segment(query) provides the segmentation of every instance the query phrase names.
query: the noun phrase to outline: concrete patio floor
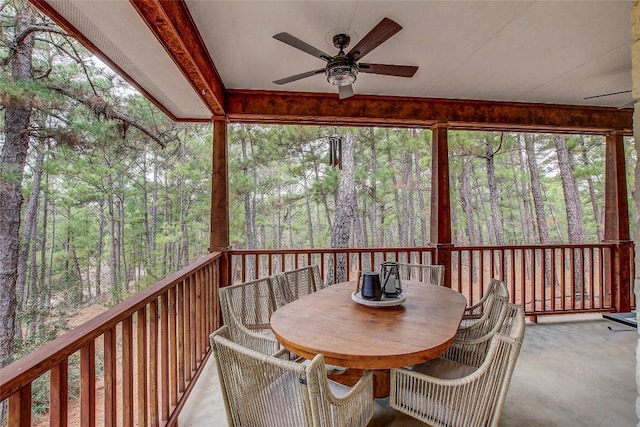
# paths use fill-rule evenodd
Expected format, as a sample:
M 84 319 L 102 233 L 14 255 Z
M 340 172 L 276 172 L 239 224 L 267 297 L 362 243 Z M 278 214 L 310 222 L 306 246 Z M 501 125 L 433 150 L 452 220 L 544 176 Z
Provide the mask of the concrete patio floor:
M 639 425 L 636 411 L 640 412 L 636 382 L 636 350 L 639 335 L 636 330 L 604 319 L 599 314 L 539 317 L 539 324 L 527 324 L 524 342 L 513 376 L 499 426 L 535 427 L 600 426 L 630 427 Z M 179 418 L 179 426 L 226 426 L 225 409 L 220 390 L 214 361 L 211 356 Z M 423 426 L 425 425 L 388 407 L 388 399 L 377 399 L 376 412 L 368 427 Z

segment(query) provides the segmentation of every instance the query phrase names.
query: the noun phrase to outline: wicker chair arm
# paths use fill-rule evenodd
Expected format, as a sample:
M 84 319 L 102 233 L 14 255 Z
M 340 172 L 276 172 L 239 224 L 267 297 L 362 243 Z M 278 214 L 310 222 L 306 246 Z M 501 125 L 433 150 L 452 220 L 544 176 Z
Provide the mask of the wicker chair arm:
M 373 382 L 372 372 L 367 371 L 347 393 L 341 396 L 336 396 L 331 389 L 326 373 L 326 367 L 323 355 L 316 355 L 309 365 L 308 369 L 311 374 L 308 378 L 315 378 L 309 384 L 310 393 L 312 397 L 318 404 L 318 425 L 333 425 L 358 427 L 366 425 L 372 416 L 374 411 Z
M 251 330 L 237 321 L 233 321 L 228 327 L 230 328 L 230 333 L 234 341 L 246 347 L 267 355 L 274 354 L 282 350 L 282 347 L 275 337 L 263 333 L 259 333 Z
M 452 344 L 439 358 L 450 360 L 470 366 L 477 367 L 484 361 L 492 339 L 496 332 L 495 330 L 479 338 L 469 339 L 456 339 Z
M 464 309 L 463 319 L 466 317 L 473 316 L 476 318 L 482 315 L 483 309 L 486 302 L 490 294 L 489 293 L 485 293 L 480 300 L 476 303 Z

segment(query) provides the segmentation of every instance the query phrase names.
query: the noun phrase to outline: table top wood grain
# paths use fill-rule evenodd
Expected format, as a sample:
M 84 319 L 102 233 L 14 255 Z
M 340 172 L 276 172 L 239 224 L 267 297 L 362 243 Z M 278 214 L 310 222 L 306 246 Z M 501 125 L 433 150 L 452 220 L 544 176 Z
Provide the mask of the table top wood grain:
M 302 357 L 311 359 L 320 352 L 324 355 L 326 363 L 353 368 L 370 369 L 386 369 L 417 364 L 437 357 L 447 349 L 454 339 L 467 301 L 462 294 L 443 286 L 435 286 L 417 282 L 403 281 L 403 292 L 406 296 L 405 303 L 395 307 L 373 308 L 358 304 L 350 299 L 356 282 L 339 283 L 303 297 L 280 308 L 273 313 L 270 322 L 274 334 L 286 349 Z

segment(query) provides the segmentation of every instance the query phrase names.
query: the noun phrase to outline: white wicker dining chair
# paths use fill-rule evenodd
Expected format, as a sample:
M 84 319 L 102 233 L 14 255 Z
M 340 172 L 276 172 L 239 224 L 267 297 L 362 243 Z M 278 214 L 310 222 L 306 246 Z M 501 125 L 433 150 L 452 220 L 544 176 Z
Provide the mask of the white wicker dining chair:
M 511 378 L 524 336 L 525 321 L 522 307 L 509 304 L 507 320 L 503 323 L 503 329 L 490 338 L 490 344 L 481 363 L 468 365 L 457 362 L 448 362 L 436 367 L 425 364 L 412 368 L 391 369 L 391 389 L 390 406 L 397 410 L 433 426 L 472 427 L 497 426 L 499 421 Z
M 460 325 L 463 329 L 486 319 L 487 313 L 491 311 L 491 307 L 496 297 L 507 299 L 509 299 L 509 295 L 507 287 L 504 281 L 492 278 L 486 291 L 478 302 L 465 308 Z
M 233 341 L 259 352 L 269 355 L 277 354 L 283 349 L 271 331 L 269 322 L 271 315 L 275 310 L 275 301 L 272 288 L 272 277 L 268 277 L 220 288 L 219 293 L 220 303 L 224 324 L 228 326 Z
M 366 426 L 373 414 L 374 408 L 372 374 L 368 372 L 351 388 L 333 382 L 327 379 L 323 355 L 318 355 L 308 364 L 301 364 L 266 355 L 249 349 L 231 341 L 228 327 L 224 326 L 211 335 L 211 343 L 216 363 L 229 426 L 274 427 L 321 427 L 328 426 L 361 427 Z
M 318 266 L 312 265 L 280 273 L 276 275 L 273 283 L 273 287 L 276 307 L 280 307 L 297 299 L 301 296 L 310 294 L 323 288 L 323 285 Z
M 402 280 L 410 280 L 423 282 L 434 285 L 442 286 L 444 282 L 444 265 L 429 265 L 405 263 L 398 263 L 400 278 Z
M 486 309 L 490 296 L 496 294 L 509 297 L 508 290 L 504 281 L 494 278 L 490 278 L 487 289 L 480 299 L 474 304 L 467 307 L 464 312 L 463 319 L 475 319 L 480 318 Z

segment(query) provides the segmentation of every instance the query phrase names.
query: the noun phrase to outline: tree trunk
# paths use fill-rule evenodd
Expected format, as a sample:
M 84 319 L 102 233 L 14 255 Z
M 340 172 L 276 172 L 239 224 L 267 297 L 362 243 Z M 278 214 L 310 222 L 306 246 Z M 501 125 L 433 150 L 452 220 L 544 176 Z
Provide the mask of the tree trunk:
M 555 135 L 554 140 L 556 147 L 561 178 L 566 207 L 569 243 L 585 243 L 586 237 L 582 207 L 576 181 L 571 164 L 571 155 L 566 143 L 566 137 L 559 135 Z
M 114 300 L 114 303 L 118 304 L 121 300 L 121 295 L 118 278 L 118 238 L 116 223 L 116 216 L 114 204 L 115 204 L 113 194 L 109 192 L 108 197 L 108 209 L 109 231 L 110 253 L 110 284 L 111 294 Z M 109 179 L 110 183 L 111 185 L 111 179 Z
M 35 245 L 37 230 L 38 213 L 41 183 L 45 153 L 44 147 L 39 147 L 36 151 L 36 161 L 33 169 L 32 184 L 25 220 L 23 221 L 24 229 L 22 236 L 22 247 L 19 255 L 17 285 L 17 300 L 18 306 L 23 306 L 25 302 L 24 294 L 25 284 L 27 280 L 27 262 L 31 251 L 31 247 Z
M 591 174 L 586 175 L 586 180 L 588 185 L 591 204 L 593 211 L 594 218 L 598 239 L 598 241 L 602 241 L 604 238 L 602 226 L 602 220 L 600 211 L 598 205 L 598 197 L 596 193 L 594 182 Z M 589 158 L 586 144 L 584 135 L 579 137 L 580 145 L 582 157 L 582 160 L 585 165 L 590 165 L 592 164 Z
M 473 173 L 472 168 L 472 160 L 466 156 L 462 157 L 463 164 L 463 168 L 460 180 L 461 180 L 461 187 L 460 194 L 462 209 L 465 215 L 465 222 L 467 231 L 468 241 L 471 244 L 477 244 L 476 235 L 473 217 L 473 207 L 471 187 L 471 177 Z
M 119 185 L 116 202 L 117 222 L 116 222 L 118 233 L 118 273 L 119 280 L 124 280 L 124 287 L 127 292 L 129 291 L 129 282 L 128 259 L 125 247 L 125 227 L 126 229 L 124 210 L 125 212 L 125 205 L 124 182 L 122 182 L 122 176 L 118 182 Z M 173 271 L 178 271 L 177 265 L 174 265 Z
M 309 187 L 308 179 L 306 174 L 307 173 L 303 174 L 304 178 L 304 195 L 305 211 L 307 219 L 308 236 L 310 248 L 315 248 L 314 236 L 313 229 L 314 231 L 314 226 L 312 218 L 311 197 L 310 198 L 311 190 Z
M 512 198 L 513 202 L 517 204 L 519 223 L 517 227 L 515 225 L 516 218 L 513 218 L 514 222 L 512 230 L 516 234 L 518 229 L 522 230 L 517 243 L 532 243 L 532 232 L 531 228 L 532 220 L 530 216 L 530 212 L 527 208 L 528 193 L 526 190 L 525 179 L 521 178 L 521 172 L 524 168 L 524 164 L 521 162 L 522 158 L 521 156 L 516 156 L 515 150 L 511 152 L 511 162 L 514 166 L 513 180 L 514 184 L 514 192 L 516 197 Z M 519 149 L 517 153 L 521 153 Z
M 354 135 L 351 133 L 346 133 L 343 137 L 342 166 L 339 175 L 335 218 L 331 232 L 331 248 L 344 248 L 348 247 L 355 210 L 354 202 L 355 198 L 355 186 L 354 163 L 355 146 Z M 342 282 L 347 280 L 346 263 L 346 257 L 342 254 L 337 257 L 336 275 L 335 280 L 328 283 Z M 333 268 L 329 268 L 330 277 L 333 275 Z
M 362 228 L 363 238 L 363 247 L 370 247 L 369 237 L 369 233 L 367 227 L 367 223 L 369 215 L 370 209 L 367 208 L 368 197 L 364 196 L 362 200 L 363 205 L 361 213 L 361 218 L 360 220 Z
M 423 183 L 425 181 L 423 178 L 423 173 L 420 166 L 420 156 L 418 152 L 415 152 L 414 166 L 416 181 L 420 183 L 417 192 L 419 215 L 420 223 L 420 238 L 419 245 L 422 246 L 426 245 L 427 241 L 427 226 L 429 223 L 429 212 L 425 204 L 424 196 L 425 190 Z
M 526 224 L 523 224 L 525 231 L 526 238 L 525 243 L 529 244 L 535 241 L 535 235 L 533 213 L 531 198 L 531 193 L 529 184 L 530 178 L 526 164 L 526 152 L 524 148 L 525 135 L 521 133 L 518 136 L 518 162 L 520 169 L 521 167 L 522 178 L 520 182 L 521 188 L 521 196 L 523 203 L 523 207 Z
M 377 211 L 378 207 L 377 198 L 377 156 L 375 132 L 373 127 L 370 128 L 371 167 L 371 199 L 370 218 L 371 238 L 372 246 L 377 246 L 381 240 L 378 237 L 378 232 Z
M 45 190 L 44 195 L 43 210 L 42 215 L 43 219 L 42 230 L 42 234 L 40 239 L 40 258 L 41 258 L 39 275 L 34 274 L 32 281 L 32 288 L 35 289 L 40 288 L 42 293 L 45 293 L 50 287 L 47 286 L 47 256 L 46 252 L 48 225 L 48 218 L 49 192 Z M 35 294 L 32 300 L 32 304 L 37 305 L 45 298 Z M 49 174 L 46 172 L 45 179 L 45 188 L 48 188 L 49 178 Z M 53 235 L 54 231 L 52 229 L 52 242 L 53 240 Z M 49 263 L 49 271 L 51 271 L 51 266 Z
M 356 247 L 366 247 L 364 236 L 363 227 L 361 221 L 361 216 L 359 215 L 358 202 L 357 198 L 354 196 L 354 205 L 353 228 L 354 226 L 353 238 Z
M 539 243 L 546 244 L 550 242 L 546 216 L 544 206 L 542 190 L 540 180 L 535 147 L 535 139 L 534 135 L 528 134 L 524 136 L 527 162 L 531 183 L 531 192 L 533 199 L 534 207 L 536 218 L 535 222 L 538 230 Z
M 571 165 L 571 156 L 566 141 L 566 137 L 561 135 L 554 135 L 554 140 L 556 148 L 560 173 L 565 201 L 565 206 L 567 218 L 568 234 L 569 243 L 585 243 L 586 239 L 586 234 L 581 203 L 576 182 Z M 583 283 L 583 270 L 581 252 L 578 248 L 573 251 L 576 259 L 574 266 L 574 291 L 577 297 L 582 293 Z
M 159 275 L 157 271 L 157 256 L 156 252 L 157 248 L 157 227 L 158 211 L 159 189 L 159 173 L 158 175 L 159 164 L 158 155 L 154 149 L 153 178 L 153 189 L 151 205 L 151 214 L 150 237 L 151 247 L 150 245 L 149 254 L 151 261 L 151 265 L 153 273 L 153 277 L 154 281 L 158 279 Z
M 246 247 L 252 249 L 257 248 L 256 235 L 257 237 L 256 231 L 255 198 L 254 191 L 245 190 L 243 193 L 244 206 L 245 212 L 245 230 L 247 238 Z M 252 184 L 252 188 L 256 188 L 255 178 L 256 180 L 255 167 L 250 172 L 249 165 L 254 163 L 249 158 L 248 153 L 246 133 L 245 125 L 241 125 L 240 141 L 242 157 L 241 168 L 245 177 L 251 176 L 253 180 Z
M 0 369 L 10 363 L 15 340 L 15 329 L 17 301 L 16 290 L 19 249 L 19 240 L 20 216 L 22 204 L 22 183 L 29 142 L 29 125 L 32 110 L 30 100 L 9 98 L 5 110 L 4 142 L 0 156 L 0 229 L 0 313 Z M 31 59 L 35 34 L 31 33 L 12 47 L 15 51 L 10 61 L 11 75 L 16 82 L 28 82 L 33 80 Z M 17 2 L 15 5 L 17 9 L 14 34 L 20 34 L 34 22 L 35 16 L 30 4 L 26 2 Z
M 104 204 L 104 200 L 100 199 L 98 202 L 99 217 L 98 224 L 98 235 L 96 247 L 96 253 L 95 292 L 97 297 L 100 296 L 102 291 L 101 274 L 102 259 L 104 247 L 104 229 L 105 225 Z
M 495 173 L 494 157 L 498 150 L 494 151 L 493 147 L 488 138 L 485 142 L 485 158 L 489 191 L 491 212 L 491 222 L 495 239 L 495 244 L 500 245 L 504 245 L 504 235 L 502 219 L 498 201 L 499 197 L 497 189 L 497 183 Z M 503 136 L 501 133 L 501 140 Z
M 399 241 L 400 246 L 406 247 L 414 244 L 410 241 L 410 231 L 412 223 L 413 212 L 412 211 L 412 182 L 411 184 L 412 156 L 408 151 L 404 153 L 402 161 L 402 169 L 401 198 L 402 210 Z

